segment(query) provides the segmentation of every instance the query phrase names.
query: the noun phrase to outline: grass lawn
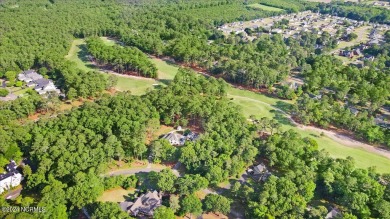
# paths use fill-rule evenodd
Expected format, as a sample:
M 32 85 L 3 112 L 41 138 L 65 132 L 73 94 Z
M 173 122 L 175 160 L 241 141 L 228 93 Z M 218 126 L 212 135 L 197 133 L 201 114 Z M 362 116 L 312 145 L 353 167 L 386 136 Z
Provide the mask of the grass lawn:
M 349 42 L 345 41 L 341 41 L 337 47 L 337 49 L 342 49 L 344 48 L 353 46 L 361 43 L 364 42 L 364 43 L 368 41 L 369 37 L 370 26 L 363 26 L 362 27 L 356 28 L 353 32 L 359 36 L 355 39 Z
M 177 72 L 179 67 L 164 60 L 155 58 L 152 58 L 151 60 L 156 66 L 158 70 L 158 78 L 161 80 L 173 80 Z
M 332 1 L 330 0 L 307 0 L 305 1 L 314 2 L 326 3 L 330 3 Z
M 20 87 L 8 87 L 7 89 L 12 93 L 16 95 L 20 95 L 25 93 L 30 90 L 33 90 L 33 88 L 28 87 L 24 88 Z
M 70 50 L 68 54 L 65 58 L 75 63 L 79 69 L 86 71 L 97 71 L 103 74 L 108 78 L 108 74 L 100 71 L 86 58 L 87 54 L 87 50 L 84 39 L 77 39 L 73 41 L 73 42 Z M 148 88 L 153 88 L 153 84 L 159 83 L 155 80 L 146 78 L 141 78 L 131 77 L 133 78 L 122 76 L 115 76 L 118 78 L 118 82 L 115 88 L 120 91 L 131 91 L 135 95 L 141 95 L 145 93 Z M 114 43 L 116 42 L 108 39 L 104 41 L 110 43 Z
M 106 202 L 121 202 L 125 201 L 129 194 L 133 194 L 135 191 L 135 189 L 132 189 L 126 190 L 121 187 L 119 187 L 117 188 L 111 189 L 104 192 L 97 200 L 97 201 Z
M 250 7 L 263 10 L 268 11 L 275 11 L 277 12 L 284 11 L 283 9 L 269 6 L 264 5 L 262 4 L 257 3 L 248 5 Z
M 309 137 L 315 139 L 318 143 L 320 149 L 325 149 L 333 158 L 345 158 L 349 156 L 353 157 L 356 163 L 356 166 L 360 168 L 366 168 L 372 166 L 376 166 L 378 171 L 382 173 L 388 173 L 390 172 L 388 168 L 390 164 L 390 160 L 385 157 L 366 151 L 363 149 L 345 146 L 325 136 L 320 136 L 321 133 L 317 131 L 299 129 L 299 128 L 292 125 L 286 117 L 277 111 L 275 111 L 273 106 L 283 106 L 282 101 L 264 96 L 264 95 L 244 90 L 239 90 L 231 87 L 228 92 L 228 97 L 233 98 L 233 102 L 241 106 L 244 114 L 247 117 L 254 115 L 258 118 L 264 117 L 273 118 L 279 121 L 282 125 L 283 130 L 293 129 L 295 131 L 301 134 L 302 137 Z
M 140 95 L 145 94 L 148 89 L 153 89 L 155 84 L 164 85 L 169 83 L 174 77 L 178 71 L 178 67 L 171 64 L 167 61 L 155 58 L 151 58 L 151 61 L 157 65 L 158 71 L 158 75 L 159 75 L 157 80 L 147 78 L 143 78 L 120 76 L 115 76 L 118 78 L 118 82 L 115 88 L 119 91 L 131 91 L 132 94 L 136 95 Z M 77 39 L 73 41 L 70 51 L 65 58 L 75 63 L 79 69 L 86 71 L 97 71 L 103 74 L 108 77 L 108 74 L 100 71 L 87 59 L 87 50 L 84 39 Z M 108 45 L 114 45 L 116 42 L 113 40 L 106 37 L 102 37 L 102 40 Z
M 101 37 L 101 38 L 105 44 L 105 45 L 112 46 L 117 44 L 118 43 L 114 40 L 107 37 Z

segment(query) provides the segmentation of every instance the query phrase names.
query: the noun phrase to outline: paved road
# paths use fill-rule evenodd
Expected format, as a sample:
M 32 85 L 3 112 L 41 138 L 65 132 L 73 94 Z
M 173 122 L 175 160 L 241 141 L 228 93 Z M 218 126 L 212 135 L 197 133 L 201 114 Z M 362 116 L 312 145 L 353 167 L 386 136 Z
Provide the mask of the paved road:
M 147 167 L 137 168 L 132 168 L 116 170 L 105 173 L 104 176 L 111 176 L 124 175 L 128 175 L 140 173 L 144 173 L 153 172 L 151 171 L 159 172 L 168 167 L 153 167 L 153 165 L 149 163 Z M 180 174 L 176 169 L 172 169 L 172 171 L 176 176 L 180 177 Z
M 7 193 L 5 197 L 7 198 L 5 199 L 13 199 L 17 198 L 20 194 L 22 190 L 22 188 L 17 188 L 19 189 L 12 190 Z

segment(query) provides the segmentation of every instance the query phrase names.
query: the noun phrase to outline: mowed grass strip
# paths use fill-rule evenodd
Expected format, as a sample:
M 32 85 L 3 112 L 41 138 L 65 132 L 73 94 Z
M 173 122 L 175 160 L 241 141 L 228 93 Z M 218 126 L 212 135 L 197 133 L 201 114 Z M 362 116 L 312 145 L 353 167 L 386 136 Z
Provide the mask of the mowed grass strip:
M 273 7 L 257 3 L 253 4 L 247 5 L 252 8 L 259 9 L 267 11 L 272 11 L 277 12 L 284 11 L 284 9 Z
M 120 187 L 119 187 L 112 189 L 104 191 L 104 192 L 97 200 L 97 201 L 106 202 L 121 202 L 125 201 L 129 194 L 134 194 L 135 190 L 136 189 L 132 189 L 126 190 Z
M 87 55 L 88 55 L 85 40 L 83 39 L 75 39 L 72 43 L 72 45 L 68 54 L 65 58 L 70 61 L 75 62 L 78 68 L 85 71 L 96 71 L 106 76 L 107 78 L 110 75 L 101 71 L 93 65 L 93 63 L 88 60 Z M 148 88 L 153 89 L 154 84 L 159 84 L 159 82 L 153 79 L 137 77 L 117 76 L 118 82 L 115 88 L 119 91 L 129 91 L 135 95 L 140 95 L 145 94 Z M 102 39 L 108 44 L 114 45 L 115 41 L 106 38 Z
M 271 119 L 275 119 L 282 124 L 282 130 L 285 131 L 291 129 L 299 133 L 303 137 L 308 137 L 312 138 L 318 142 L 319 149 L 323 149 L 329 153 L 333 158 L 345 158 L 349 156 L 354 158 L 357 167 L 362 168 L 366 168 L 374 166 L 376 167 L 378 172 L 383 173 L 390 173 L 389 167 L 390 163 L 389 159 L 381 155 L 375 154 L 360 148 L 349 147 L 341 144 L 326 136 L 321 136 L 320 132 L 312 130 L 303 130 L 291 124 L 287 118 L 281 113 L 275 110 L 274 106 L 281 105 L 279 100 L 271 98 L 261 94 L 245 90 L 239 90 L 235 88 L 230 88 L 228 91 L 228 97 L 232 99 L 233 102 L 241 106 L 243 113 L 248 119 L 250 115 L 254 115 L 258 118 L 266 117 Z

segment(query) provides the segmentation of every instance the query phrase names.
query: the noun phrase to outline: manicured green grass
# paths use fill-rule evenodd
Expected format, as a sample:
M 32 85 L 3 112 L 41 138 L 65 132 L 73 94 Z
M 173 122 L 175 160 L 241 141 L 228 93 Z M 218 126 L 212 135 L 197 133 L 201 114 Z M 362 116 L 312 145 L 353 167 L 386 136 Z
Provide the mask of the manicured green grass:
M 250 7 L 263 10 L 268 11 L 275 11 L 277 12 L 284 11 L 283 9 L 269 6 L 263 5 L 264 4 L 254 3 L 256 4 L 247 5 Z
M 170 61 L 161 60 L 163 59 L 152 58 L 151 60 L 156 66 L 158 70 L 158 78 L 164 80 L 173 80 L 178 70 L 178 66 L 175 65 L 171 63 L 168 62 Z
M 146 93 L 147 91 L 147 89 L 153 89 L 153 84 L 154 84 L 158 83 L 154 80 L 152 79 L 147 80 L 146 78 L 145 80 L 136 78 L 128 78 L 118 77 L 118 81 L 116 86 L 114 87 L 119 91 L 131 91 L 132 94 L 137 95 L 142 95 Z
M 337 47 L 338 49 L 342 49 L 344 48 L 353 46 L 358 44 L 367 42 L 369 40 L 369 36 L 370 28 L 371 27 L 365 26 L 357 28 L 353 32 L 359 36 L 357 38 L 353 40 L 348 42 L 346 41 L 341 41 Z
M 310 137 L 317 141 L 320 149 L 325 149 L 333 158 L 345 158 L 349 156 L 354 158 L 357 167 L 361 168 L 365 168 L 373 166 L 377 166 L 377 171 L 381 173 L 389 173 L 390 160 L 385 157 L 369 152 L 359 148 L 354 148 L 343 145 L 326 136 L 321 136 L 320 132 L 312 130 L 303 130 L 291 124 L 287 118 L 281 113 L 275 110 L 273 106 L 277 106 L 282 109 L 288 102 L 284 102 L 279 100 L 268 97 L 264 95 L 244 90 L 239 90 L 231 87 L 228 91 L 228 97 L 233 98 L 232 101 L 242 107 L 244 115 L 247 117 L 254 115 L 258 118 L 264 117 L 273 118 L 279 121 L 282 125 L 282 130 L 287 130 L 292 129 L 301 134 L 302 137 Z
M 101 37 L 101 38 L 105 44 L 105 45 L 112 46 L 117 44 L 118 43 L 114 40 L 107 37 Z
M 25 89 L 20 89 L 16 91 L 13 92 L 13 94 L 18 95 L 25 94 L 27 91 L 32 90 L 34 89 L 32 88 L 23 88 Z
M 107 77 L 109 76 L 108 74 L 100 71 L 96 68 L 93 65 L 87 58 L 87 52 L 85 43 L 85 39 L 77 39 L 73 41 L 73 42 L 70 50 L 68 54 L 65 58 L 75 63 L 79 69 L 86 71 L 97 71 L 103 74 Z M 132 94 L 137 95 L 141 95 L 145 93 L 148 88 L 153 89 L 153 84 L 159 84 L 159 82 L 153 79 L 132 77 L 120 76 L 115 76 L 118 78 L 118 82 L 115 88 L 120 91 L 131 91 Z M 104 41 L 110 44 L 115 43 L 115 41 L 106 39 L 108 38 L 103 38 Z

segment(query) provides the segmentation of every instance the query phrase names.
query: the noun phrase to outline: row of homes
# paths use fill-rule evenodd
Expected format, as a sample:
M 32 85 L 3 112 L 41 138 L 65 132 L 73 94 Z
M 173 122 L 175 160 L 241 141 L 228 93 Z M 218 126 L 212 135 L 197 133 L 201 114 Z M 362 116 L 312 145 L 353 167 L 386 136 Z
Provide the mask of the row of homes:
M 261 28 L 266 30 L 270 33 L 276 33 L 281 34 L 286 38 L 291 36 L 294 37 L 298 35 L 302 32 L 309 32 L 316 33 L 319 35 L 326 31 L 332 36 L 336 36 L 339 30 L 343 31 L 347 35 L 354 32 L 359 28 L 366 27 L 373 29 L 375 33 L 370 35 L 370 44 L 379 44 L 383 34 L 377 31 L 384 31 L 390 29 L 389 25 L 383 24 L 375 24 L 367 22 L 353 20 L 348 18 L 322 14 L 306 11 L 293 14 L 281 15 L 268 18 L 258 19 L 246 22 L 234 22 L 220 26 L 219 29 L 226 35 L 230 35 L 231 33 L 242 34 L 244 39 L 252 40 L 259 36 L 247 36 L 244 30 L 248 28 L 254 30 Z M 273 26 L 284 19 L 289 21 L 287 28 L 283 29 Z M 343 40 L 342 35 L 340 40 Z
M 61 93 L 59 89 L 54 85 L 53 81 L 45 78 L 44 77 L 33 70 L 28 70 L 19 74 L 18 77 L 19 80 L 25 82 L 27 87 L 33 87 L 35 91 L 42 95 L 47 93 L 50 92 L 54 92 L 58 94 L 60 94 Z

